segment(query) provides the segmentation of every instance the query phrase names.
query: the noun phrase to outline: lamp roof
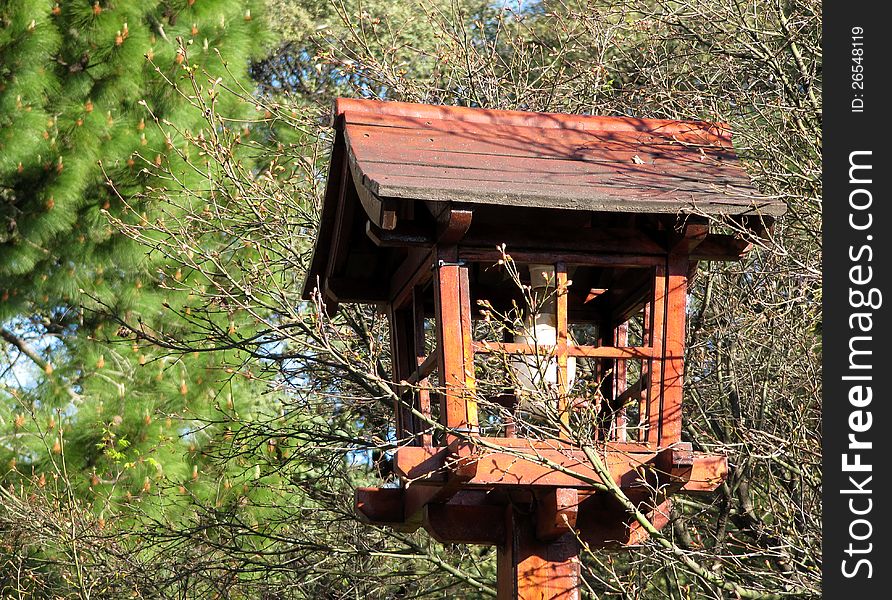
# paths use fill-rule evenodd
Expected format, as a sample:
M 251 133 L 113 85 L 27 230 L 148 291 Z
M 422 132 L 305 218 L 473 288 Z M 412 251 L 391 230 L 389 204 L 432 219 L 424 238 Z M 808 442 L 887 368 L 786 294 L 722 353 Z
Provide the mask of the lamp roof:
M 414 234 L 422 245 L 426 229 L 446 207 L 484 208 L 486 213 L 519 211 L 585 213 L 751 217 L 770 220 L 785 212 L 785 202 L 759 195 L 738 161 L 727 125 L 703 122 L 506 111 L 341 98 L 335 102 L 333 119 L 336 132 L 316 246 L 304 293 L 306 298 L 331 269 L 360 271 L 384 277 L 395 268 L 385 249 L 377 250 L 375 232 L 397 231 L 401 227 L 409 245 Z

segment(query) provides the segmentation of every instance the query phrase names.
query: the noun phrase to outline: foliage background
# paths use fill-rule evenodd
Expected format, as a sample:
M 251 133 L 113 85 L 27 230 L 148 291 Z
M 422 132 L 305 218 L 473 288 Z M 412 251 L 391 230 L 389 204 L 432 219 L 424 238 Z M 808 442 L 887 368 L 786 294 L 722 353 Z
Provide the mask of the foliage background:
M 665 539 L 631 551 L 584 554 L 586 598 L 691 598 L 817 596 L 820 592 L 820 21 L 820 3 L 806 0 L 680 0 L 494 2 L 454 0 L 287 0 L 247 3 L 224 0 L 0 3 L 0 220 L 0 282 L 4 344 L 0 364 L 0 430 L 3 486 L 0 490 L 0 595 L 12 597 L 195 597 L 340 598 L 491 597 L 495 566 L 493 549 L 438 545 L 423 535 L 371 529 L 355 521 L 351 489 L 387 478 L 389 400 L 387 325 L 371 311 L 349 306 L 331 321 L 299 296 L 321 201 L 330 136 L 327 120 L 330 100 L 339 95 L 511 109 L 729 121 L 738 151 L 760 192 L 785 199 L 789 213 L 741 264 L 701 264 L 689 305 L 686 436 L 699 447 L 729 454 L 733 474 L 714 496 L 677 501 Z

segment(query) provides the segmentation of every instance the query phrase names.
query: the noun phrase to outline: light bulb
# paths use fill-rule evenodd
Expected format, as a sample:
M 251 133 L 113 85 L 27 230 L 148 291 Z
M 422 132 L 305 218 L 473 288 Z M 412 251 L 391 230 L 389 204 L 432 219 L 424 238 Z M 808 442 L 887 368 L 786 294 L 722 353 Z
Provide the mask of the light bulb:
M 510 364 L 520 388 L 517 392 L 519 409 L 541 417 L 556 413 L 556 403 L 549 412 L 545 398 L 555 398 L 558 382 L 558 361 L 556 356 L 547 356 L 549 350 L 544 348 L 540 355 L 516 355 L 511 358 Z M 554 296 L 555 278 L 554 266 L 548 265 L 530 265 L 531 285 L 534 293 L 544 297 L 551 287 L 552 295 L 542 302 L 537 313 L 524 315 L 524 330 L 514 335 L 514 342 L 539 347 L 554 347 L 557 342 L 557 321 Z M 576 363 L 575 357 L 567 357 L 567 390 L 571 387 L 575 379 Z

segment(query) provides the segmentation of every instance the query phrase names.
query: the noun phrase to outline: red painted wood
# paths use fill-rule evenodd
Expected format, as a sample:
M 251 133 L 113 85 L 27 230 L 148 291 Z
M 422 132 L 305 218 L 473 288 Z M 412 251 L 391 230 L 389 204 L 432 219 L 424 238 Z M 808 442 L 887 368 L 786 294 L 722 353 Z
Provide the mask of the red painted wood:
M 649 443 L 655 445 L 659 444 L 661 409 L 663 398 L 663 364 L 661 358 L 654 358 L 648 361 L 649 385 L 647 397 L 647 406 L 645 440 Z M 664 350 L 666 311 L 668 285 L 667 268 L 665 264 L 655 267 L 654 286 L 654 294 L 652 304 L 650 331 L 652 338 L 651 345 L 657 351 L 657 357 L 663 356 Z
M 543 542 L 536 537 L 535 518 L 509 506 L 506 510 L 506 529 L 509 533 L 509 538 L 505 544 L 499 547 L 497 561 L 497 600 L 579 600 L 580 570 L 579 545 L 573 534 L 566 534 L 553 542 Z
M 423 521 L 425 528 L 435 540 L 444 543 L 495 545 L 503 543 L 507 535 L 503 518 L 504 506 L 494 505 L 455 504 L 451 502 L 444 504 L 430 504 L 426 506 Z
M 418 164 L 419 160 L 410 161 L 388 156 L 382 156 L 373 161 L 361 161 L 359 165 L 365 177 L 383 184 L 384 180 L 396 177 L 442 180 L 454 179 L 469 182 L 491 182 L 494 189 L 504 189 L 503 182 L 524 183 L 534 189 L 547 185 L 572 187 L 583 185 L 607 186 L 611 182 L 625 193 L 633 189 L 636 198 L 640 193 L 636 190 L 673 189 L 706 197 L 711 194 L 699 181 L 706 179 L 715 187 L 711 195 L 720 196 L 726 186 L 746 187 L 748 181 L 742 172 L 716 171 L 701 163 L 689 165 L 683 169 L 676 164 L 669 170 L 656 158 L 654 163 L 637 164 L 633 158 L 640 155 L 634 150 L 628 153 L 628 157 L 609 163 L 541 158 L 522 158 L 506 156 L 494 156 L 483 162 L 476 154 L 443 153 L 434 156 L 426 155 L 424 160 L 431 164 Z
M 672 256 L 669 261 L 667 283 L 668 292 L 666 313 L 667 315 L 664 342 L 663 395 L 661 407 L 661 427 L 659 445 L 665 447 L 681 440 L 685 334 L 688 260 L 685 256 Z
M 566 354 L 570 356 L 593 358 L 608 358 L 623 359 L 648 358 L 659 355 L 659 350 L 648 347 L 622 347 L 600 346 L 574 346 L 565 348 Z M 507 342 L 480 341 L 473 343 L 474 352 L 487 354 L 494 353 L 517 354 L 535 354 L 544 355 L 552 352 L 559 357 L 558 346 L 541 345 L 535 346 L 523 343 Z
M 585 507 L 580 512 L 577 522 L 577 526 L 581 533 L 582 541 L 589 545 L 592 549 L 603 548 L 615 548 L 638 545 L 643 543 L 650 537 L 640 524 L 621 509 L 615 508 L 591 508 Z M 639 507 L 651 523 L 660 529 L 668 524 L 671 504 L 669 500 L 664 500 L 652 511 L 643 506 Z
M 641 391 L 639 394 L 639 408 L 638 412 L 639 418 L 634 437 L 634 439 L 640 442 L 645 442 L 647 433 L 647 410 L 651 387 L 651 377 L 654 361 L 650 360 L 643 360 L 641 366 Z M 650 300 L 645 303 L 643 310 L 643 330 L 642 343 L 652 346 L 653 342 L 652 320 L 653 310 L 653 299 L 655 292 L 651 288 L 650 295 Z
M 613 430 L 611 438 L 620 441 L 627 441 L 626 416 L 627 411 L 624 405 L 623 394 L 628 390 L 627 379 L 627 374 L 628 366 L 625 361 L 618 360 L 615 365 L 615 373 L 613 379 L 613 408 L 615 412 L 613 423 Z M 626 346 L 628 342 L 628 323 L 625 322 L 615 327 L 613 334 L 615 344 L 619 346 Z
M 581 502 L 585 496 L 576 488 L 549 488 L 536 494 L 536 537 L 543 541 L 552 541 L 575 530 Z
M 354 498 L 356 513 L 362 521 L 371 524 L 401 524 L 404 520 L 403 508 L 404 504 L 404 490 L 400 488 L 361 487 L 356 489 L 354 493 Z
M 470 322 L 470 299 L 467 295 L 467 276 L 466 267 L 462 267 L 455 263 L 447 263 L 446 259 L 456 259 L 444 254 L 440 255 L 445 257 L 435 271 L 434 277 L 435 291 L 435 307 L 437 326 L 439 357 L 439 372 L 442 384 L 445 388 L 445 414 L 441 416 L 441 421 L 446 427 L 467 430 L 477 429 L 476 403 L 473 397 L 473 363 L 466 364 L 470 343 L 470 331 L 462 325 Z M 453 438 L 447 435 L 447 441 Z M 461 294 L 464 287 L 465 295 Z
M 551 252 L 508 249 L 508 254 L 517 262 L 527 264 L 548 264 L 558 259 L 569 266 L 579 265 L 584 266 L 621 267 L 652 267 L 658 265 L 665 265 L 665 255 L 645 255 L 629 253 L 621 254 L 600 254 L 576 252 L 569 252 L 556 248 Z M 502 259 L 502 254 L 494 248 L 460 246 L 459 251 L 459 257 L 463 260 L 495 264 Z
M 477 434 L 478 420 L 478 408 L 477 403 L 473 343 L 473 334 L 471 314 L 471 297 L 470 293 L 468 267 L 462 265 L 458 270 L 459 288 L 460 331 L 462 351 L 462 369 L 466 415 L 465 419 L 467 428 Z
M 673 177 L 703 177 L 713 182 L 725 181 L 739 185 L 749 185 L 749 181 L 732 154 L 713 147 L 705 147 L 702 155 L 697 148 L 688 148 L 664 139 L 646 137 L 640 134 L 625 136 L 564 135 L 550 138 L 536 136 L 534 130 L 497 131 L 485 130 L 463 132 L 402 129 L 349 125 L 346 132 L 350 147 L 367 174 L 390 165 L 411 165 L 413 171 L 426 168 L 471 169 L 470 178 L 476 170 L 523 175 L 525 167 L 532 168 L 534 172 L 553 175 L 608 174 L 626 171 Z
M 484 124 L 501 128 L 515 126 L 557 129 L 562 133 L 577 131 L 627 132 L 640 132 L 666 136 L 707 135 L 715 138 L 715 143 L 731 147 L 730 131 L 726 125 L 702 122 L 581 115 L 495 110 L 449 106 L 441 106 L 359 99 L 338 98 L 335 103 L 334 116 L 344 115 L 344 122 L 377 124 L 397 126 L 454 128 L 463 124 Z
M 479 179 L 466 179 L 460 171 L 437 174 L 415 174 L 415 168 L 403 167 L 399 172 L 389 173 L 371 172 L 365 182 L 371 193 L 379 197 L 410 198 L 425 200 L 466 202 L 473 204 L 515 204 L 519 206 L 538 206 L 574 210 L 616 211 L 622 208 L 629 212 L 644 213 L 655 212 L 662 213 L 697 208 L 711 213 L 740 211 L 741 200 L 734 198 L 731 189 L 726 189 L 722 181 L 715 190 L 706 190 L 692 181 L 660 180 L 647 174 L 618 173 L 629 187 L 616 185 L 616 180 L 609 177 L 588 177 L 575 181 L 557 182 L 541 181 L 535 186 L 521 178 L 507 178 L 503 180 L 484 180 L 485 174 Z M 754 209 L 768 211 L 771 207 L 766 203 L 751 204 Z
M 409 378 L 411 373 L 416 370 L 413 346 L 413 316 L 410 310 L 391 310 L 389 314 L 394 387 L 397 397 L 394 404 L 395 426 L 398 443 L 404 443 L 414 438 L 417 428 L 411 409 L 414 395 L 413 391 L 399 384 Z
M 566 264 L 559 262 L 555 264 L 556 293 L 555 304 L 556 334 L 556 344 L 554 351 L 557 363 L 558 405 L 558 414 L 563 426 L 560 434 L 562 438 L 570 438 L 570 418 L 572 409 L 570 405 L 569 393 L 568 364 L 569 332 L 568 309 L 568 287 L 569 283 Z
M 674 216 L 697 208 L 738 217 L 760 207 L 767 216 L 783 212 L 783 202 L 757 199 L 737 161 L 728 134 L 706 124 L 512 112 L 346 100 L 336 104 L 337 136 L 318 246 L 310 278 L 321 276 L 328 300 L 359 299 L 363 289 L 389 306 L 395 389 L 406 404 L 394 407 L 397 436 L 410 444 L 397 449 L 393 465 L 404 486 L 398 490 L 369 489 L 357 491 L 357 509 L 366 521 L 410 531 L 422 525 L 441 542 L 498 544 L 499 598 L 575 600 L 579 595 L 579 546 L 572 528 L 591 548 L 641 543 L 647 534 L 627 513 L 606 499 L 600 477 L 583 451 L 568 441 L 477 437 L 474 352 L 552 353 L 558 361 L 561 419 L 569 422 L 568 357 L 589 357 L 605 378 L 604 397 L 614 411 L 598 438 L 621 440 L 597 447 L 611 477 L 638 506 L 658 505 L 648 516 L 658 528 L 668 523 L 668 493 L 712 491 L 728 475 L 725 457 L 694 453 L 681 439 L 686 280 L 692 260 L 735 259 L 748 249 L 745 241 L 712 233 L 703 219 L 689 218 L 680 234 Z M 537 348 L 515 343 L 475 343 L 472 338 L 472 293 L 500 305 L 511 300 L 496 278 L 482 272 L 473 291 L 466 262 L 494 263 L 502 257 L 494 246 L 504 242 L 517 264 L 555 264 L 557 339 L 553 347 Z M 603 336 L 598 346 L 570 346 L 570 318 L 600 325 Z M 441 398 L 440 423 L 453 431 L 443 441 L 432 437 L 417 415 L 430 415 L 432 397 Z M 639 397 L 644 435 L 630 443 L 623 404 Z M 424 346 L 424 311 L 433 299 L 438 341 L 431 351 Z M 629 347 L 627 320 L 644 309 L 646 330 L 639 346 Z M 641 382 L 628 386 L 626 360 L 643 361 Z M 575 276 L 583 285 L 570 296 L 568 270 L 580 267 Z M 426 379 L 436 366 L 440 389 L 426 390 Z
M 418 382 L 419 388 L 416 393 L 419 412 L 427 419 L 431 419 L 430 391 L 426 389 L 428 372 L 426 372 L 426 361 L 431 357 L 436 357 L 436 350 L 428 358 L 427 354 L 424 326 L 425 322 L 424 297 L 419 287 L 414 287 L 412 295 L 413 327 L 413 342 L 415 362 L 418 367 Z M 419 430 L 417 434 L 417 442 L 421 445 L 427 447 L 431 446 L 432 442 L 431 426 L 419 419 Z
M 582 450 L 569 448 L 552 449 L 538 443 L 533 449 L 520 446 L 492 449 L 479 447 L 468 452 L 465 465 L 472 461 L 476 463 L 476 470 L 462 485 L 499 487 L 510 486 L 592 488 L 591 482 L 603 481 Z M 394 469 L 400 476 L 413 481 L 413 485 L 441 485 L 453 469 L 456 458 L 447 448 L 402 447 L 395 452 Z M 635 487 L 640 484 L 642 475 L 637 471 L 644 465 L 650 464 L 659 455 L 656 450 L 642 449 L 639 444 L 637 452 L 613 450 L 602 453 L 604 462 L 615 482 L 623 488 Z M 496 438 L 483 438 L 491 442 Z

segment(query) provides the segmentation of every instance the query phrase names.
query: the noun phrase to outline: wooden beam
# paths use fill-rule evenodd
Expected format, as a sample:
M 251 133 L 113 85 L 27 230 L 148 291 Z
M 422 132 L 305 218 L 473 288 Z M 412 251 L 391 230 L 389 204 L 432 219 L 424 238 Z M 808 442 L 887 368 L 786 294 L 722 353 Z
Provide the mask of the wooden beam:
M 639 399 L 646 386 L 646 378 L 643 374 L 634 385 L 626 388 L 615 398 L 614 403 L 616 407 L 621 407 L 634 400 Z
M 412 307 L 414 326 L 414 345 L 415 362 L 417 366 L 415 383 L 422 384 L 421 388 L 417 390 L 417 407 L 422 416 L 431 419 L 431 392 L 423 386 L 427 383 L 427 378 L 436 366 L 438 350 L 434 348 L 430 355 L 425 358 L 426 348 L 425 319 L 424 308 L 424 298 L 420 287 L 414 286 L 412 294 Z M 430 447 L 432 443 L 432 434 L 430 430 L 430 426 L 419 419 L 419 424 L 423 429 L 416 440 L 424 447 Z M 427 364 L 429 359 L 431 364 Z
M 562 438 L 569 438 L 570 420 L 572 408 L 569 402 L 569 389 L 570 385 L 568 371 L 569 324 L 568 317 L 568 287 L 569 283 L 566 265 L 559 261 L 555 266 L 556 292 L 555 304 L 556 334 L 556 344 L 554 351 L 557 361 L 557 381 L 559 394 L 558 399 L 558 415 L 564 426 L 560 433 Z
M 461 344 L 462 350 L 466 426 L 471 433 L 479 433 L 478 424 L 478 413 L 476 381 L 473 346 L 473 325 L 471 315 L 471 301 L 468 266 L 461 266 L 458 271 L 459 281 L 460 303 Z
M 654 446 L 659 444 L 661 413 L 663 390 L 663 362 L 653 358 L 648 361 L 649 385 L 647 397 L 646 421 L 642 416 L 642 422 L 646 423 L 645 440 Z M 651 345 L 657 352 L 659 357 L 665 354 L 664 347 L 668 286 L 667 267 L 665 263 L 655 268 L 650 328 L 652 338 Z
M 727 457 L 719 455 L 707 455 L 695 453 L 690 475 L 688 479 L 681 488 L 684 492 L 693 493 L 706 493 L 714 491 L 727 477 L 729 470 Z
M 415 248 L 411 248 L 406 257 L 397 269 L 391 278 L 389 298 L 392 305 L 399 309 L 411 301 L 415 287 L 424 285 L 432 276 L 432 267 L 434 259 L 433 251 Z
M 582 451 L 553 440 L 538 442 L 516 438 L 480 438 L 491 442 L 498 441 L 504 446 L 503 450 L 478 450 L 470 459 L 474 464 L 475 473 L 460 483 L 461 487 L 493 487 L 514 486 L 545 487 L 552 486 L 579 489 L 591 489 L 592 485 L 579 477 L 595 482 L 602 481 Z M 646 445 L 633 443 L 611 443 L 601 453 L 614 481 L 624 489 L 646 489 L 658 483 L 662 485 L 673 484 L 686 491 L 701 492 L 712 491 L 724 480 L 728 472 L 727 458 L 723 456 L 692 452 L 683 448 L 643 451 Z M 410 482 L 411 487 L 441 487 L 446 484 L 452 471 L 459 463 L 448 447 L 404 447 L 397 450 L 394 457 L 394 469 L 400 477 Z
M 629 254 L 594 254 L 562 251 L 556 249 L 550 252 L 529 250 L 520 248 L 506 248 L 507 253 L 517 262 L 527 264 L 550 264 L 556 261 L 563 262 L 568 265 L 614 267 L 649 267 L 665 263 L 665 256 Z M 494 264 L 503 259 L 501 253 L 494 248 L 485 248 L 465 246 L 459 246 L 459 258 L 464 261 L 490 263 Z
M 652 298 L 653 294 L 653 276 L 649 275 L 641 284 L 614 305 L 611 312 L 610 319 L 615 323 L 622 323 L 629 320 L 633 316 L 640 312 Z
M 416 527 L 423 524 L 425 509 L 426 505 L 447 502 L 461 490 L 458 480 L 452 480 L 440 485 L 415 485 L 405 488 L 404 518 L 406 523 Z
M 436 540 L 442 543 L 496 545 L 504 544 L 507 537 L 504 519 L 505 506 L 480 504 L 456 504 L 451 501 L 447 503 L 427 504 L 423 514 L 423 525 L 430 535 Z
M 628 390 L 628 364 L 624 361 L 616 361 L 611 400 L 612 408 L 614 412 L 612 430 L 612 438 L 622 441 L 627 440 L 626 419 L 626 408 L 623 396 Z M 614 343 L 620 346 L 626 346 L 628 342 L 628 324 L 625 320 L 614 327 L 613 335 Z
M 579 600 L 581 577 L 580 572 L 579 545 L 573 534 L 567 534 L 554 541 L 544 542 L 536 537 L 535 517 L 508 505 L 505 516 L 505 527 L 509 534 L 506 543 L 499 546 L 497 560 L 497 600 Z
M 506 447 L 504 451 L 478 448 L 473 460 L 477 470 L 464 484 L 470 486 L 520 486 L 584 488 L 592 487 L 591 481 L 598 483 L 602 480 L 582 450 L 537 448 L 527 449 Z M 403 447 L 396 451 L 394 461 L 395 471 L 401 476 L 413 481 L 418 485 L 427 483 L 440 485 L 456 463 L 448 448 L 431 448 Z M 614 451 L 606 453 L 605 462 L 614 480 L 623 487 L 632 487 L 643 483 L 636 470 L 654 459 L 656 452 L 632 453 Z
M 623 509 L 619 507 L 594 507 L 592 502 L 585 502 L 582 506 L 577 521 L 577 529 L 583 542 L 593 549 L 626 547 L 640 545 L 647 541 L 649 535 L 647 531 Z M 669 500 L 663 500 L 654 508 L 650 508 L 645 504 L 639 505 L 639 509 L 657 529 L 663 529 L 669 522 L 671 504 Z
M 475 247 L 491 247 L 504 243 L 510 248 L 515 247 L 531 250 L 539 250 L 552 251 L 558 243 L 561 250 L 584 253 L 607 254 L 611 253 L 626 254 L 633 250 L 637 253 L 645 255 L 663 255 L 667 251 L 665 247 L 644 234 L 638 229 L 626 228 L 567 226 L 532 221 L 528 224 L 510 224 L 488 223 L 473 227 L 464 238 L 463 245 Z
M 404 519 L 405 490 L 401 488 L 360 487 L 354 491 L 354 506 L 356 514 L 363 523 L 379 526 L 388 526 L 403 531 L 414 531 L 418 526 L 412 526 L 407 524 Z
M 445 390 L 445 414 L 441 415 L 441 421 L 446 428 L 464 430 L 469 432 L 477 430 L 477 413 L 474 392 L 474 374 L 473 361 L 467 362 L 471 351 L 470 328 L 470 299 L 468 293 L 467 267 L 449 261 L 449 254 L 442 254 L 434 274 L 435 302 L 438 342 L 438 370 L 441 382 Z M 455 438 L 447 433 L 447 442 Z
M 659 445 L 664 448 L 681 441 L 684 360 L 686 315 L 688 261 L 686 256 L 672 256 L 669 261 L 667 279 L 666 322 L 664 332 L 663 373 L 663 393 L 660 407 L 661 411 Z
M 568 356 L 592 358 L 633 359 L 644 359 L 658 356 L 657 350 L 650 347 L 626 347 L 592 346 L 571 345 L 566 347 Z M 553 352 L 556 352 L 557 346 L 549 345 L 532 345 L 523 343 L 509 342 L 482 341 L 473 343 L 474 353 L 491 354 L 517 354 L 546 356 Z
M 690 255 L 690 260 L 695 261 L 738 261 L 752 248 L 752 244 L 749 242 L 731 235 L 721 234 L 709 234 L 702 242 L 694 248 Z
M 428 377 L 436 368 L 439 357 L 439 352 L 436 348 L 431 354 L 426 357 L 421 357 L 421 361 L 416 370 L 405 379 L 406 383 L 410 385 L 415 385 Z
M 433 234 L 422 227 L 420 227 L 413 223 L 402 223 L 397 227 L 390 231 L 382 229 L 370 221 L 366 221 L 366 235 L 377 247 L 423 247 L 430 248 L 435 242 Z
M 683 231 L 674 239 L 670 239 L 670 252 L 679 255 L 689 255 L 706 239 L 709 234 L 709 222 L 693 222 L 689 219 L 684 225 Z
M 536 494 L 536 537 L 543 541 L 553 541 L 574 530 L 576 526 L 581 497 L 578 490 L 574 488 L 548 488 Z

